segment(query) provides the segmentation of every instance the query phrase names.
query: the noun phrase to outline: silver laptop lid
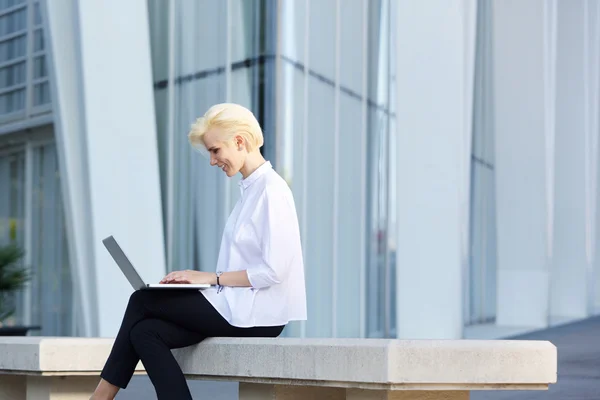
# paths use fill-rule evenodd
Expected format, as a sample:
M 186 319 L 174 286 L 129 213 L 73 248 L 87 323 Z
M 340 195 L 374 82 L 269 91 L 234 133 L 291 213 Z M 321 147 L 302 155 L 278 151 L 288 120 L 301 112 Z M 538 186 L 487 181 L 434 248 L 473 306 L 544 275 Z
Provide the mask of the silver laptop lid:
M 106 248 L 134 289 L 135 291 L 146 287 L 145 283 L 135 269 L 112 235 L 102 241 Z

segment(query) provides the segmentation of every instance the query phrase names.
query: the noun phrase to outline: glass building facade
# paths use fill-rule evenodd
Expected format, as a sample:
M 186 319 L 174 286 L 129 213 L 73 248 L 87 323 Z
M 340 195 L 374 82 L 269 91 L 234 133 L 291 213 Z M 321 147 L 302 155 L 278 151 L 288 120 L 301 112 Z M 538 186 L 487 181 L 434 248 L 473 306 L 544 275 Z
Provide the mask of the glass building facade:
M 0 245 L 16 244 L 27 250 L 23 262 L 31 268 L 32 278 L 25 290 L 13 294 L 10 299 L 16 306 L 16 313 L 2 323 L 41 326 L 34 334 L 51 335 L 72 335 L 76 333 L 74 295 L 68 254 L 57 151 L 50 122 L 52 118 L 45 40 L 45 29 L 38 0 L 1 0 L 0 5 L 0 129 L 2 133 L 0 137 Z
M 50 98 L 43 27 L 39 1 L 23 0 L 2 0 L 0 4 L 0 123 L 31 116 L 49 111 Z
M 185 135 L 190 124 L 212 105 L 221 102 L 235 102 L 250 108 L 258 118 L 265 135 L 264 155 L 291 186 L 296 200 L 305 251 L 310 320 L 306 323 L 292 324 L 285 332 L 290 335 L 356 337 L 386 337 L 394 335 L 394 245 L 392 204 L 395 194 L 393 183 L 394 157 L 394 113 L 393 92 L 394 66 L 393 1 L 276 1 L 272 0 L 192 1 L 167 2 L 149 1 L 158 134 L 160 139 L 161 169 L 169 270 L 191 265 L 202 270 L 215 270 L 221 233 L 228 214 L 239 197 L 237 179 L 227 180 L 203 158 L 191 151 Z
M 403 94 L 397 79 L 406 39 L 398 36 L 399 2 L 392 0 L 148 0 L 144 7 L 144 40 L 149 42 L 151 62 L 154 115 L 158 167 L 162 231 L 166 270 L 191 269 L 214 271 L 224 224 L 239 195 L 239 176 L 229 180 L 187 144 L 188 127 L 214 103 L 229 102 L 242 104 L 253 111 L 264 129 L 265 143 L 262 152 L 293 190 L 300 221 L 307 281 L 309 321 L 289 324 L 284 335 L 300 337 L 400 337 L 398 307 L 401 282 L 397 262 L 408 244 L 400 243 L 398 206 L 406 192 L 399 167 L 406 161 L 398 144 L 424 132 L 399 132 L 406 110 L 397 109 Z M 554 136 L 564 144 L 576 143 L 559 129 L 576 126 L 568 107 L 557 107 L 556 86 L 564 83 L 569 60 L 593 59 L 597 38 L 590 34 L 586 45 L 589 49 L 573 55 L 568 36 L 569 29 L 595 26 L 591 14 L 578 6 L 550 1 L 536 5 L 474 0 L 459 7 L 472 10 L 473 42 L 472 64 L 464 75 L 470 103 L 465 106 L 469 143 L 468 179 L 460 225 L 466 229 L 461 295 L 463 333 L 476 326 L 546 326 L 552 319 L 588 315 L 569 302 L 577 283 L 559 277 L 584 276 L 589 284 L 580 296 L 600 309 L 600 242 L 597 238 L 596 185 L 598 157 L 588 149 L 572 160 L 569 146 L 554 147 Z M 62 4 L 48 0 L 0 0 L 0 245 L 14 243 L 23 246 L 34 276 L 26 289 L 12 296 L 18 311 L 8 323 L 40 325 L 39 335 L 84 335 L 84 286 L 79 279 L 91 260 L 104 267 L 73 228 L 88 226 L 87 204 L 73 212 L 74 192 L 91 191 L 86 169 L 66 179 L 61 173 L 90 161 L 103 165 L 95 149 L 86 148 L 85 123 L 59 126 L 58 113 L 70 105 L 53 90 L 52 42 L 44 5 L 58 15 L 77 0 Z M 593 126 L 597 97 L 581 92 L 568 99 L 587 111 L 587 143 L 597 143 Z M 83 65 L 82 53 L 91 54 L 95 43 L 80 30 L 74 58 Z M 581 252 L 586 274 L 568 271 L 564 259 L 576 259 Z M 73 82 L 90 86 L 80 68 L 73 68 Z M 59 130 L 80 129 L 63 136 L 77 144 L 70 148 L 60 141 Z M 414 46 L 432 43 L 427 34 L 417 30 Z M 586 236 L 572 246 L 565 244 L 572 231 Z M 577 160 L 585 158 L 587 165 L 568 179 Z M 103 104 L 83 97 L 81 110 Z M 586 182 L 572 189 L 568 184 L 586 175 Z M 585 68 L 589 82 L 600 68 Z M 580 12 L 580 24 L 566 20 Z M 585 210 L 585 218 L 572 217 L 576 210 Z M 433 134 L 430 149 L 440 150 Z M 585 198 L 585 206 L 569 206 Z M 521 108 L 510 107 L 527 97 Z M 103 307 L 92 300 L 88 309 Z M 441 210 L 441 215 L 453 215 L 454 210 Z M 71 14 L 83 19 L 81 8 Z M 543 75 L 537 87 L 530 82 Z M 97 5 L 86 3 L 87 13 Z M 582 137 L 580 130 L 567 133 Z M 132 156 L 131 169 L 139 161 Z
M 470 225 L 469 267 L 466 286 L 469 290 L 466 303 L 465 320 L 466 325 L 488 323 L 494 323 L 496 316 L 496 288 L 497 282 L 496 255 L 496 219 L 494 161 L 493 83 L 492 66 L 492 5 L 490 1 L 480 1 L 478 5 L 476 25 L 473 106 L 471 164 Z

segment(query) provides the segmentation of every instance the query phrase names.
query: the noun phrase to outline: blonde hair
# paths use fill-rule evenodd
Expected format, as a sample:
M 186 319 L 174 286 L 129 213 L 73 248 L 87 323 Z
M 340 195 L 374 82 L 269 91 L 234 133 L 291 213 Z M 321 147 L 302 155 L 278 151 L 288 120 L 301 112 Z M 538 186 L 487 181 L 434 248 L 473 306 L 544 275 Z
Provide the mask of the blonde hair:
M 242 136 L 246 142 L 246 148 L 250 152 L 261 147 L 264 142 L 262 130 L 257 120 L 252 112 L 246 108 L 240 105 L 232 103 L 223 103 L 214 105 L 205 113 L 203 117 L 198 118 L 192 125 L 188 137 L 191 146 L 197 150 L 202 151 L 206 151 L 204 140 L 204 135 L 213 127 L 221 128 L 224 135 L 220 138 L 222 142 L 232 139 L 236 134 Z

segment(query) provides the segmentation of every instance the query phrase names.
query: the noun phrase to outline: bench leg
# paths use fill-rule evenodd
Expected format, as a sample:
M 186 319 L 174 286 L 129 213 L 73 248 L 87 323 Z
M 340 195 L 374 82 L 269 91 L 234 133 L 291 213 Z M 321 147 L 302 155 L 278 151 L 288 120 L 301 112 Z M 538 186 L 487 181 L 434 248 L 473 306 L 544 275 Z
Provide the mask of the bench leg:
M 98 376 L 77 376 L 63 377 L 41 376 L 28 376 L 26 383 L 26 397 L 22 397 L 23 400 L 61 400 L 65 399 L 72 400 L 88 400 L 94 391 L 100 379 Z
M 18 375 L 0 375 L 0 400 L 7 400 L 24 399 L 26 394 L 26 376 Z
M 469 391 L 387 391 L 352 389 L 347 389 L 346 400 L 469 400 Z
M 342 388 L 316 387 L 308 386 L 277 385 L 264 384 L 240 383 L 239 388 L 239 400 L 345 400 L 346 396 L 346 391 Z

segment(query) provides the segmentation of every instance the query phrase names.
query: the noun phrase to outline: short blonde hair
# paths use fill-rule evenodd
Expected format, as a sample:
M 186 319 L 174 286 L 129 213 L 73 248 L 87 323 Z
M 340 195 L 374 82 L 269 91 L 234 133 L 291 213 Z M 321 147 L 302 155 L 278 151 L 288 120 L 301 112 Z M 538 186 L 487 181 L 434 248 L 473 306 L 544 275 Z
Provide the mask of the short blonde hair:
M 204 140 L 204 136 L 208 130 L 215 127 L 223 129 L 223 136 L 220 140 L 224 142 L 238 135 L 242 136 L 246 142 L 246 148 L 250 152 L 261 147 L 264 142 L 262 130 L 257 120 L 252 112 L 246 108 L 240 105 L 232 103 L 221 103 L 213 106 L 205 113 L 203 117 L 198 118 L 192 125 L 188 137 L 191 146 L 197 150 L 202 151 L 206 150 Z

